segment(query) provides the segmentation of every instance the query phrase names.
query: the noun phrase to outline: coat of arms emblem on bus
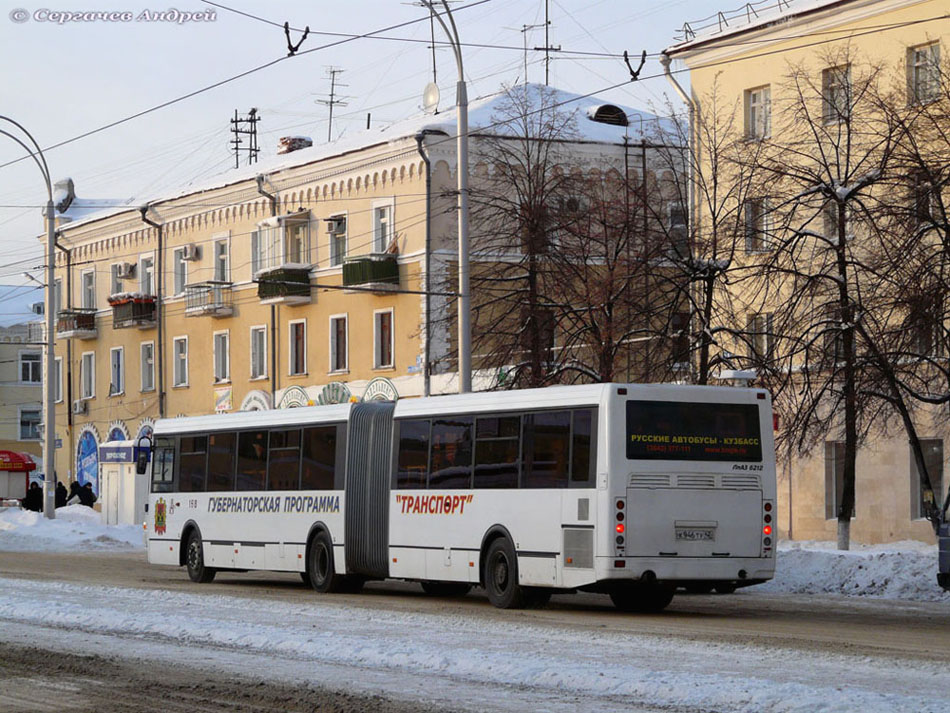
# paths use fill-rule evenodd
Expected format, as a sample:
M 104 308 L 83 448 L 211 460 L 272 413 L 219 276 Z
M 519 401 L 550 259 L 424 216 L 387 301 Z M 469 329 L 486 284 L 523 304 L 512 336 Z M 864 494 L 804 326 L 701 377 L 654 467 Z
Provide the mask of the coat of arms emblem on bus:
M 154 528 L 156 535 L 163 535 L 166 531 L 166 504 L 163 498 L 159 498 L 155 504 L 155 515 Z

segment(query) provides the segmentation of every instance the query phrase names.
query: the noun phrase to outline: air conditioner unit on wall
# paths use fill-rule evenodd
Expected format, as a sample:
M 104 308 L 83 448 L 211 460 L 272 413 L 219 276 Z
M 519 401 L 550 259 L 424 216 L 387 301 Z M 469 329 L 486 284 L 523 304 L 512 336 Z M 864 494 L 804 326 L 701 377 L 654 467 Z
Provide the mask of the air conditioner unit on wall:
M 118 279 L 129 279 L 134 276 L 135 264 L 128 262 L 118 264 L 117 275 L 116 275 Z
M 87 413 L 88 405 L 86 401 L 80 399 L 73 401 L 72 406 L 72 413 L 77 415 Z
M 183 249 L 183 259 L 187 261 L 197 261 L 200 257 L 200 248 L 195 244 L 186 244 Z
M 340 234 L 346 232 L 346 218 L 341 216 L 341 217 L 326 218 L 328 234 Z

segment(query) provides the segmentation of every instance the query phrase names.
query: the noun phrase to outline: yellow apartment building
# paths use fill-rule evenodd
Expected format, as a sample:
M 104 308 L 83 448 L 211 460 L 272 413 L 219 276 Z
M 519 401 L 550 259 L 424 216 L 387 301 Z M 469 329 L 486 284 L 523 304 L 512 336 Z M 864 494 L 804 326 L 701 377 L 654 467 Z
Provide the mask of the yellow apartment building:
M 100 444 L 147 437 L 155 418 L 346 401 L 351 398 L 401 398 L 455 391 L 454 328 L 441 319 L 453 293 L 457 252 L 455 113 L 451 111 L 434 116 L 423 116 L 324 145 L 300 148 L 165 195 L 145 196 L 127 204 L 109 206 L 78 198 L 70 180 L 57 184 L 58 244 L 56 267 L 57 361 L 63 388 L 57 395 L 56 436 L 64 445 L 56 452 L 59 476 L 97 483 Z M 586 171 L 622 164 L 630 141 L 642 139 L 623 111 L 598 112 L 604 104 L 562 93 L 577 130 L 561 149 L 573 168 Z M 487 137 L 497 133 L 498 96 L 471 103 L 472 180 L 488 168 L 477 161 Z M 475 388 L 487 386 L 476 373 Z M 307 141 L 287 140 L 291 147 Z
M 688 75 L 689 96 L 698 115 L 708 111 L 713 96 L 719 107 L 735 113 L 734 131 L 742 132 L 749 154 L 777 140 L 776 131 L 809 132 L 809 125 L 781 114 L 797 101 L 822 102 L 834 111 L 834 96 L 850 94 L 851 78 L 865 66 L 880 65 L 898 87 L 906 79 L 908 104 L 929 99 L 950 51 L 950 19 L 945 1 L 929 0 L 765 0 L 684 26 L 682 40 L 665 50 L 682 84 Z M 856 471 L 856 500 L 851 532 L 855 541 L 872 543 L 910 539 L 933 541 L 931 525 L 923 518 L 919 480 L 907 441 L 899 426 L 889 433 L 872 434 L 858 452 Z M 780 527 L 783 533 L 799 540 L 834 540 L 836 528 L 836 500 L 840 492 L 840 432 L 828 432 L 824 446 L 805 459 L 790 458 L 779 467 Z M 918 428 L 936 475 L 934 483 L 938 503 L 946 496 L 948 478 L 945 464 L 946 422 L 921 407 L 916 414 Z M 783 309 L 781 298 L 773 295 L 770 302 L 757 304 L 747 299 L 749 325 Z M 746 212 L 754 231 L 764 233 L 765 210 Z M 707 218 L 700 208 L 694 211 L 695 229 L 701 232 Z M 700 161 L 708 160 L 708 149 L 693 135 Z M 852 57 L 854 64 L 834 66 L 833 57 Z M 787 81 L 793 70 L 799 79 L 797 89 Z M 748 252 L 762 251 L 762 245 L 746 246 Z M 770 200 L 779 203 L 789 196 L 773 196 Z M 790 93 L 805 92 L 803 100 Z M 761 186 L 764 194 L 772 187 Z

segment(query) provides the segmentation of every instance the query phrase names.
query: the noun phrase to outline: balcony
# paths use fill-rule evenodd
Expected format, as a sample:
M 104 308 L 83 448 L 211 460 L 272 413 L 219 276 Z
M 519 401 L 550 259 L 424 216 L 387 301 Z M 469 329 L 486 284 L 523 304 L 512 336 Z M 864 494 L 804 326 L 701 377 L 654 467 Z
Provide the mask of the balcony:
M 156 296 L 137 293 L 119 293 L 109 297 L 109 303 L 113 310 L 113 328 L 118 329 L 134 327 L 141 329 L 148 329 L 156 326 Z
M 95 308 L 62 309 L 57 316 L 56 336 L 61 339 L 76 338 L 84 340 L 97 338 L 97 331 L 95 318 L 96 312 Z
M 258 288 L 258 296 L 262 304 L 284 304 L 288 305 L 309 304 L 311 300 L 310 271 L 308 267 L 286 267 L 270 270 L 257 276 Z
M 399 269 L 396 255 L 388 253 L 371 253 L 371 254 L 345 259 L 343 266 L 343 287 L 361 288 L 353 291 L 391 292 L 399 288 Z
M 232 283 L 220 281 L 206 281 L 185 286 L 185 315 L 189 317 L 208 315 L 217 318 L 231 316 L 233 312 L 232 291 Z

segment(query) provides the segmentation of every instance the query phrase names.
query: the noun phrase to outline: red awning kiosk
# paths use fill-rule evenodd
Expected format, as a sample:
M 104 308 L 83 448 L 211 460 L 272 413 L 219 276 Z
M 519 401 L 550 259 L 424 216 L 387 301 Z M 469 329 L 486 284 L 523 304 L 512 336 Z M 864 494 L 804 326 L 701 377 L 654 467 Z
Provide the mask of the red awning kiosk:
M 36 469 L 36 464 L 29 454 L 0 449 L 0 500 L 7 499 L 21 499 L 26 496 L 29 480 L 29 473 Z

